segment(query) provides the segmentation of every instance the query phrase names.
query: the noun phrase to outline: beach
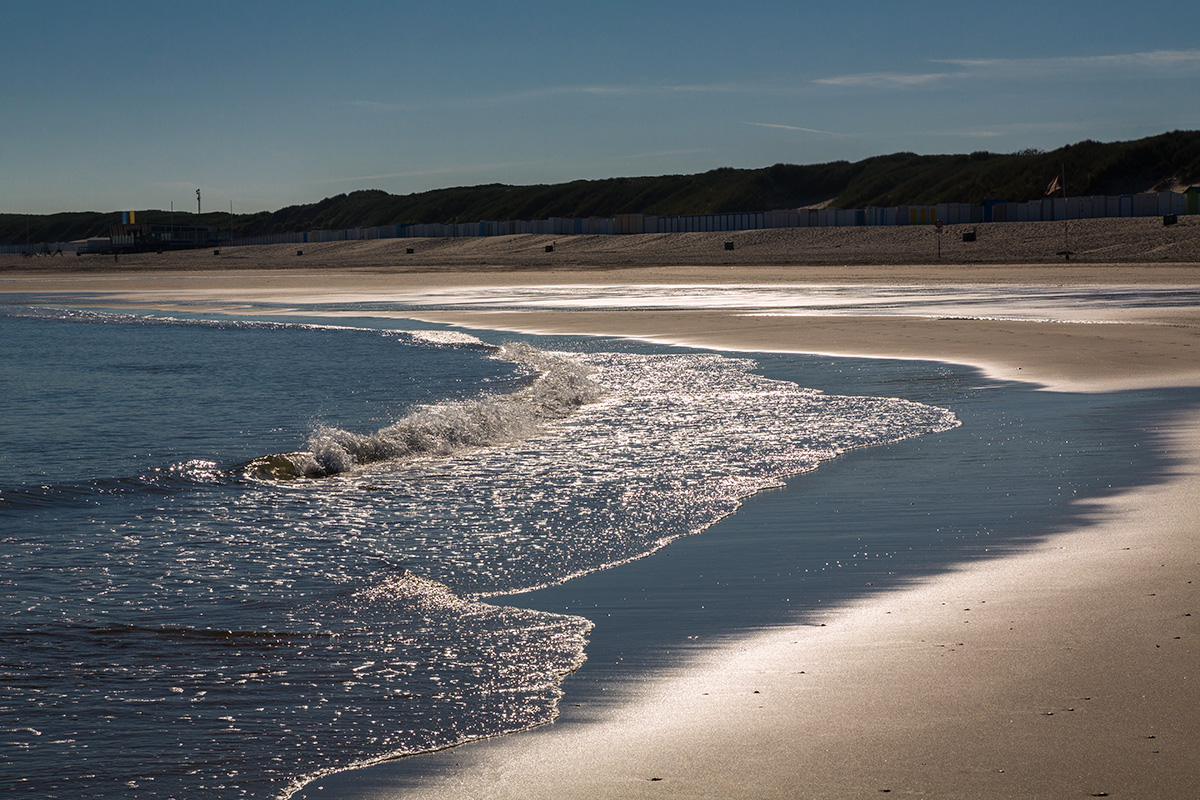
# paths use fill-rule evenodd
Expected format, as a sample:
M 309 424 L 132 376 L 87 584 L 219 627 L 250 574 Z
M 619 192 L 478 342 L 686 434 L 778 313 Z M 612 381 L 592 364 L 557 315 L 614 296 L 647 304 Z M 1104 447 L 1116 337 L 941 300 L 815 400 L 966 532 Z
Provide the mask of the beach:
M 1085 797 L 1182 797 L 1200 792 L 1200 647 L 1200 415 L 1185 410 L 1165 417 L 1154 444 L 1171 466 L 1163 478 L 1079 508 L 1083 523 L 1000 558 L 979 560 L 836 608 L 815 624 L 774 627 L 715 646 L 662 673 L 644 675 L 624 701 L 579 724 L 553 725 L 411 760 L 420 779 L 404 781 L 404 797 Z M 991 379 L 1027 382 L 1049 391 L 1084 393 L 1200 387 L 1200 306 L 1163 299 L 1200 290 L 1197 226 L 1187 217 L 1171 229 L 1154 220 L 1089 221 L 1071 226 L 1076 260 L 1063 263 L 1052 256 L 1062 224 L 982 226 L 974 253 L 951 231 L 940 259 L 930 259 L 933 231 L 831 231 L 804 253 L 772 231 L 669 237 L 586 237 L 588 242 L 555 241 L 552 254 L 538 236 L 461 241 L 396 241 L 262 248 L 176 254 L 2 261 L 0 291 L 12 295 L 88 295 L 87 302 L 104 308 L 230 310 L 268 301 L 285 314 L 290 304 L 404 302 L 418 296 L 550 287 L 555 301 L 518 307 L 455 307 L 447 300 L 404 314 L 431 322 L 528 333 L 605 335 L 736 352 L 784 352 L 940 361 L 977 367 Z M 719 296 L 730 287 L 844 287 L 852 297 L 828 312 L 665 305 L 661 287 L 698 287 Z M 388 765 L 320 780 L 302 796 L 395 797 Z M 974 312 L 934 313 L 928 303 L 855 306 L 882 286 L 912 297 L 950 288 L 972 299 Z M 562 307 L 579 286 L 633 295 L 640 286 L 659 292 L 636 308 L 614 301 L 601 308 Z M 1084 302 L 1054 310 L 1063 289 L 1086 289 Z M 1038 309 L 1022 307 L 1020 288 L 1038 288 Z M 1138 300 L 1109 305 L 1098 301 L 1117 289 Z M 714 246 L 724 237 L 736 241 L 732 253 Z

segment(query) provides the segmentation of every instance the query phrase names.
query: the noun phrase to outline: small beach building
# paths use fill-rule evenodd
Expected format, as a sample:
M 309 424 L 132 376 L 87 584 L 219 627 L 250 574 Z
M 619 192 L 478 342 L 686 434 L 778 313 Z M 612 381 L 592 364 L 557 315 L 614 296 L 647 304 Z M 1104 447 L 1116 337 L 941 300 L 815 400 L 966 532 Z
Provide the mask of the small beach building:
M 111 246 L 113 250 L 124 252 L 201 248 L 216 243 L 216 234 L 209 226 L 124 222 L 110 227 Z

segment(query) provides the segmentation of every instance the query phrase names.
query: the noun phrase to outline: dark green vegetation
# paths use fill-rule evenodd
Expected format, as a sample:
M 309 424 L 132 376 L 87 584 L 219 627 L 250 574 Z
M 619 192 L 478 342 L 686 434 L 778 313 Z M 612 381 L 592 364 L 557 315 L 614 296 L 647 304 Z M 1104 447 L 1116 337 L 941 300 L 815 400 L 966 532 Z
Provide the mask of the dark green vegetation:
M 1200 131 L 1177 131 L 1130 142 L 1101 143 L 1088 140 L 1049 152 L 1025 151 L 1013 154 L 978 152 L 967 155 L 924 156 L 902 152 L 852 163 L 844 161 L 804 166 L 781 164 L 754 170 L 723 168 L 700 174 L 579 181 L 553 185 L 511 186 L 499 184 L 443 189 L 402 196 L 375 190 L 355 191 L 310 204 L 247 215 L 214 212 L 198 217 L 179 211 L 172 215 L 178 224 L 201 224 L 243 235 L 429 222 L 453 223 L 558 217 L 609 217 L 622 213 L 642 213 L 661 216 L 754 211 L 801 207 L 826 201 L 843 208 L 953 202 L 980 203 L 986 200 L 1024 201 L 1041 197 L 1049 181 L 1065 166 L 1067 192 L 1073 196 L 1130 194 L 1200 182 Z M 110 226 L 120 222 L 120 213 L 83 212 L 48 215 L 0 215 L 0 243 L 66 241 L 107 234 Z M 170 222 L 172 214 L 162 211 L 137 211 L 138 223 Z

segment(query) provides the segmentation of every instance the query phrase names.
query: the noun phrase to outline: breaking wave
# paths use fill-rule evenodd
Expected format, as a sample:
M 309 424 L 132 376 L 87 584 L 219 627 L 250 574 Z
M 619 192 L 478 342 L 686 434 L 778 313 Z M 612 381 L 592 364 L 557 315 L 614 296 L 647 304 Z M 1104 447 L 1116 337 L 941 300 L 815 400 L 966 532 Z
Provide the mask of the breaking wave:
M 363 434 L 323 425 L 310 436 L 303 450 L 265 456 L 248 463 L 246 473 L 253 477 L 280 480 L 328 477 L 381 461 L 450 455 L 463 450 L 525 439 L 539 432 L 546 423 L 565 418 L 582 406 L 599 400 L 603 391 L 591 378 L 592 369 L 566 355 L 542 351 L 520 342 L 494 347 L 463 333 L 444 332 L 422 338 L 434 345 L 480 347 L 492 350 L 494 357 L 526 367 L 532 376 L 527 385 L 511 394 L 488 394 L 474 399 L 445 402 L 424 406 L 374 433 Z

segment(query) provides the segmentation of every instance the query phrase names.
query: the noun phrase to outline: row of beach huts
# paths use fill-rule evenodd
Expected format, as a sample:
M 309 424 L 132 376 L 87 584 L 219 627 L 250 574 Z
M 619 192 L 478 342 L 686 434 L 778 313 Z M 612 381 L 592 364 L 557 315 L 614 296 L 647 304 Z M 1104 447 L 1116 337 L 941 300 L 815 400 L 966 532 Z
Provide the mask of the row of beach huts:
M 312 243 L 369 239 L 479 237 L 531 234 L 558 236 L 725 232 L 778 228 L 919 225 L 950 225 L 1036 221 L 1051 221 L 1114 217 L 1165 217 L 1200 213 L 1200 187 L 1193 187 L 1184 192 L 1158 192 L 1113 196 L 1051 197 L 1025 202 L 988 201 L 982 204 L 950 203 L 925 206 L 908 205 L 859 209 L 822 208 L 788 209 L 760 212 L 659 216 L 643 214 L 620 214 L 613 217 L 564 218 L 554 217 L 544 220 L 483 221 L 453 224 L 402 224 L 332 230 L 319 230 L 232 238 L 226 231 L 208 231 L 201 237 L 195 227 L 189 228 L 190 247 Z M 150 226 L 115 225 L 111 236 L 76 242 L 0 246 L 0 253 L 110 252 L 131 249 L 145 249 L 154 246 L 156 232 Z M 162 237 L 179 235 L 167 226 L 154 226 Z

